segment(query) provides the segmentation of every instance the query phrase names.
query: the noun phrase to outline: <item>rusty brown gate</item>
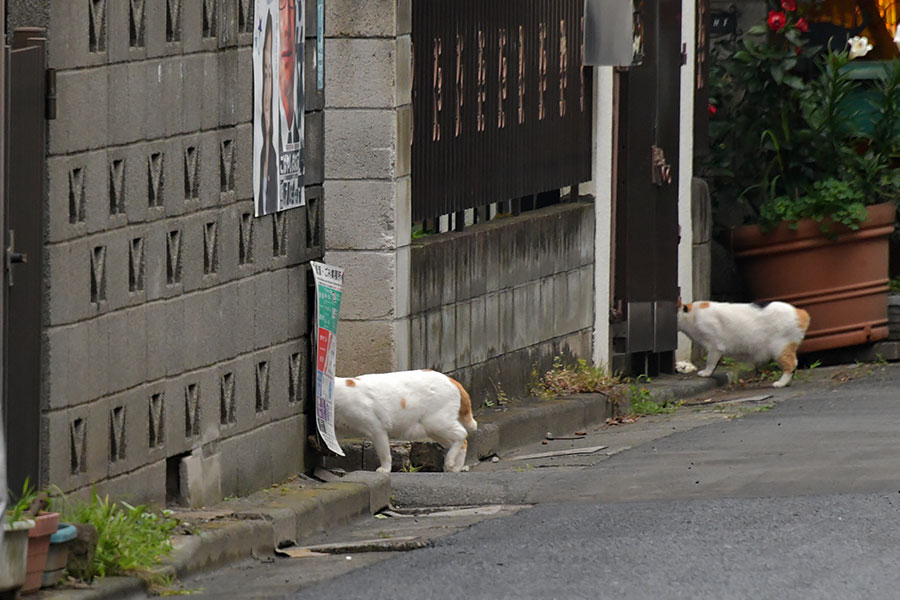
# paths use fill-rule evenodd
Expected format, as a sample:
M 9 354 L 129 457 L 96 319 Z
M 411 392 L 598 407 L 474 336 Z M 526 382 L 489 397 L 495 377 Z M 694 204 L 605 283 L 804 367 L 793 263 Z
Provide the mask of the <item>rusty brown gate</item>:
M 684 57 L 681 42 L 681 0 L 635 0 L 637 32 L 643 39 L 643 57 L 639 65 L 617 70 L 615 100 L 616 109 L 614 176 L 613 304 L 611 330 L 612 343 L 611 364 L 613 369 L 628 375 L 670 373 L 674 372 L 674 353 L 677 343 L 676 307 L 678 295 L 678 176 L 680 69 Z
M 469 209 L 537 194 L 587 181 L 591 179 L 592 89 L 591 69 L 583 69 L 583 0 L 416 0 L 412 1 L 413 95 L 411 183 L 413 221 L 420 221 Z
M 48 100 L 47 88 L 48 72 L 45 67 L 45 42 L 42 29 L 22 29 L 15 30 L 11 46 L 5 49 L 6 82 L 5 95 L 5 187 L 3 191 L 5 210 L 4 245 L 5 266 L 4 305 L 4 380 L 3 409 L 7 448 L 8 485 L 11 490 L 19 490 L 27 476 L 36 486 L 40 480 L 41 328 L 42 293 L 43 205 L 44 196 L 46 119 L 53 106 Z

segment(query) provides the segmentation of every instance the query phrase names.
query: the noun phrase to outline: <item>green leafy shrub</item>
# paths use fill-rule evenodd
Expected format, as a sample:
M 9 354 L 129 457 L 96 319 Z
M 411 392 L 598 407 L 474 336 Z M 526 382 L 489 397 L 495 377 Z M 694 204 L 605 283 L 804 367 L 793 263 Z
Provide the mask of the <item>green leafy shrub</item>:
M 535 370 L 532 374 L 534 380 L 531 387 L 532 393 L 542 399 L 549 399 L 554 397 L 580 393 L 609 393 L 621 382 L 620 378 L 611 374 L 605 367 L 596 367 L 583 359 L 579 359 L 573 364 L 568 364 L 558 355 L 554 360 L 552 369 L 541 375 Z

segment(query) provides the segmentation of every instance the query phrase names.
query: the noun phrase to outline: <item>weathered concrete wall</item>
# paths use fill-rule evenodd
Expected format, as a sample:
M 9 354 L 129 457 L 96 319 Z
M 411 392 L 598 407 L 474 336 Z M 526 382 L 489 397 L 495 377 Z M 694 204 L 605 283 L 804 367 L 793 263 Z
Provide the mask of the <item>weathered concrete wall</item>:
M 306 181 L 309 206 L 255 220 L 252 199 L 252 0 L 34 0 L 10 5 L 10 23 L 27 26 L 34 15 L 46 15 L 50 66 L 58 70 L 58 119 L 49 123 L 48 174 L 45 238 L 46 285 L 43 339 L 42 484 L 54 484 L 69 492 L 99 483 L 101 489 L 138 501 L 165 501 L 167 485 L 206 503 L 227 494 L 248 492 L 296 472 L 304 463 L 309 384 L 308 260 L 322 256 L 324 94 L 315 91 L 314 38 L 306 43 Z M 316 2 L 307 2 L 307 36 L 316 34 Z
M 326 155 L 325 166 L 327 262 L 347 269 L 338 338 L 337 374 L 345 376 L 407 368 L 409 252 L 411 236 L 410 183 L 409 179 L 411 88 L 410 0 L 327 0 L 326 5 L 326 43 L 327 109 L 325 116 Z
M 473 402 L 479 407 L 487 397 L 495 397 L 500 391 L 512 397 L 526 394 L 535 368 L 540 372 L 549 369 L 555 356 L 591 358 L 594 311 L 594 203 L 575 203 L 561 205 L 473 226 L 462 233 L 447 233 L 416 240 L 411 246 L 409 363 L 411 368 L 431 368 L 452 374 L 473 391 Z

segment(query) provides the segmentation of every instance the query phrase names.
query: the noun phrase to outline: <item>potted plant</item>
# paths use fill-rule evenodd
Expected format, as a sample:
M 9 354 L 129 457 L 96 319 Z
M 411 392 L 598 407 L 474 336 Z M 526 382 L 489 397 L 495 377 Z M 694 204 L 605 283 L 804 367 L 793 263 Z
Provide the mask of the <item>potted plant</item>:
M 0 592 L 14 592 L 20 589 L 25 582 L 29 531 L 35 524 L 33 520 L 26 518 L 25 513 L 31 503 L 31 499 L 23 495 L 6 513 L 3 523 L 4 534 L 3 541 L 3 546 L 0 550 Z
M 850 62 L 872 49 L 866 38 L 852 38 L 846 49 L 838 52 L 810 46 L 804 36 L 809 27 L 792 0 L 782 0 L 780 10 L 771 10 L 766 24 L 752 28 L 741 46 L 729 52 L 714 52 L 711 68 L 712 97 L 711 152 L 705 174 L 710 177 L 719 204 L 730 201 L 740 203 L 750 224 L 730 229 L 725 233 L 755 301 L 784 300 L 806 309 L 813 319 L 800 351 L 822 350 L 887 338 L 888 240 L 894 230 L 900 181 L 900 58 L 880 63 L 881 74 L 872 88 L 861 94 L 864 81 L 851 77 Z M 866 119 L 861 119 L 860 98 L 866 103 Z

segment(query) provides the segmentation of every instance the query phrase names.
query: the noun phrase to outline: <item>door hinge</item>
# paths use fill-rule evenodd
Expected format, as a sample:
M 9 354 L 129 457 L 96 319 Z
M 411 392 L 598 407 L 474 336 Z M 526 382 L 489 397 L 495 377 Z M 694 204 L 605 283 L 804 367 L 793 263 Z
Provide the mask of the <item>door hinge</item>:
M 45 116 L 47 120 L 55 120 L 57 116 L 57 93 L 56 72 L 56 68 L 48 68 L 46 71 L 46 91 Z

